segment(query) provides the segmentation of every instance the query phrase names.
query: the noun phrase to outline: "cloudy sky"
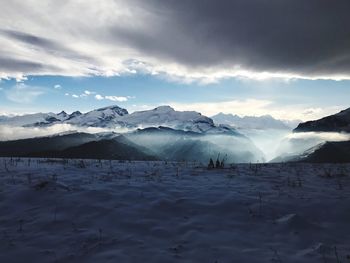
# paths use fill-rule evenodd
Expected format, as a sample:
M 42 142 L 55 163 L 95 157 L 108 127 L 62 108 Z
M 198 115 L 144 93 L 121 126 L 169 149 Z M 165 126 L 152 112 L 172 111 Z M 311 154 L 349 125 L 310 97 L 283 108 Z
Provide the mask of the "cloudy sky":
M 168 104 L 179 110 L 196 110 L 210 116 L 218 112 L 223 112 L 244 115 L 258 115 L 270 114 L 276 118 L 309 120 L 333 113 L 350 106 L 350 2 L 346 0 L 189 0 L 185 1 L 165 0 L 105 0 L 101 1 L 83 0 L 42 1 L 36 0 L 16 1 L 0 0 L 0 114 L 18 114 L 41 111 L 86 111 L 102 106 L 116 104 L 131 111 L 151 108 L 163 104 Z

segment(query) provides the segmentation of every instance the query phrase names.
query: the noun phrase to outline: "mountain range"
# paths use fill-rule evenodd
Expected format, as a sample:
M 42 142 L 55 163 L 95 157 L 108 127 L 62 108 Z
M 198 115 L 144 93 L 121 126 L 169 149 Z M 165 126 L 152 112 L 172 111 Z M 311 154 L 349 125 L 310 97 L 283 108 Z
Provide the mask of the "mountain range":
M 265 115 L 257 117 L 255 116 L 247 116 L 241 117 L 237 115 L 229 114 L 219 113 L 211 117 L 214 121 L 214 123 L 218 124 L 222 124 L 229 125 L 235 128 L 240 129 L 253 129 L 264 130 L 269 129 L 286 130 L 290 130 L 296 126 L 298 121 L 290 121 L 288 122 L 276 119 L 269 115 Z
M 136 160 L 160 160 L 183 161 L 197 161 L 205 163 L 211 158 L 215 158 L 221 155 L 228 163 L 237 162 L 250 162 L 263 161 L 264 155 L 246 136 L 227 134 L 207 134 L 188 131 L 176 130 L 166 127 L 139 129 L 132 132 L 122 134 L 112 133 L 101 133 L 97 134 L 81 133 L 73 133 L 59 134 L 50 136 L 0 142 L 0 157 L 31 157 L 74 158 L 101 159 Z
M 72 158 L 88 158 L 134 160 L 155 160 L 198 161 L 205 163 L 210 159 L 220 156 L 230 162 L 255 162 L 264 160 L 264 154 L 253 144 L 251 140 L 228 125 L 215 125 L 212 119 L 193 111 L 176 111 L 168 106 L 161 106 L 151 110 L 136 112 L 129 114 L 127 110 L 116 106 L 111 106 L 98 109 L 85 113 L 75 112 L 68 114 L 63 111 L 57 114 L 53 113 L 42 113 L 11 117 L 0 119 L 0 124 L 37 128 L 50 126 L 58 124 L 70 124 L 76 127 L 93 127 L 108 128 L 105 132 L 96 134 L 74 132 L 43 137 L 0 142 L 0 156 L 49 157 Z M 120 134 L 113 132 L 114 128 L 127 128 L 127 132 Z
M 209 133 L 226 133 L 228 132 L 237 134 L 236 130 L 226 125 L 215 125 L 212 119 L 194 111 L 176 111 L 169 106 L 160 106 L 151 110 L 139 111 L 129 114 L 127 110 L 115 105 L 101 108 L 84 113 L 78 111 L 68 114 L 64 111 L 57 114 L 53 113 L 41 113 L 10 117 L 6 117 L 0 118 L 0 124 L 28 127 L 45 127 L 57 124 L 69 124 L 81 127 L 93 127 L 108 128 L 112 129 L 117 128 L 127 128 L 132 130 L 139 128 L 155 127 L 162 126 L 180 130 Z
M 220 113 L 209 118 L 194 111 L 186 111 L 184 112 L 176 111 L 169 106 L 160 106 L 151 110 L 139 111 L 129 114 L 127 110 L 115 105 L 90 111 L 86 113 L 82 113 L 78 111 L 68 114 L 64 111 L 57 113 L 38 113 L 12 117 L 4 116 L 0 116 L 0 124 L 29 127 L 43 127 L 61 123 L 65 123 L 83 127 L 92 127 L 111 128 L 120 127 L 133 129 L 134 128 L 141 128 L 162 126 L 169 127 L 176 129 L 187 130 L 199 132 L 216 132 L 228 130 L 230 126 L 239 129 L 274 129 L 289 130 L 296 126 L 296 121 L 286 121 L 278 120 L 269 115 L 259 116 L 261 117 L 249 116 L 240 117 L 236 115 Z
M 221 113 L 210 118 L 194 111 L 177 111 L 168 106 L 162 106 L 149 110 L 136 112 L 129 114 L 127 110 L 115 105 L 82 113 L 78 111 L 68 114 L 64 111 L 57 113 L 41 113 L 10 117 L 6 116 L 0 116 L 0 125 L 18 126 L 30 128 L 44 128 L 59 124 L 69 124 L 73 127 L 93 127 L 106 128 L 107 131 L 93 134 L 81 132 L 71 132 L 42 137 L 0 142 L 0 156 L 83 158 L 134 160 L 155 160 L 198 161 L 205 163 L 211 158 L 216 158 L 220 156 L 228 162 L 248 162 L 265 161 L 265 156 L 246 135 L 239 132 L 236 128 L 242 129 L 284 130 L 288 132 L 289 128 L 283 121 L 277 120 L 268 115 L 259 117 L 241 117 L 234 115 Z M 295 138 L 287 142 L 295 146 L 306 145 L 311 148 L 299 153 L 285 153 L 272 161 L 339 162 L 350 161 L 350 154 L 349 141 L 334 142 L 334 141 L 319 143 L 318 139 L 313 141 Z M 350 108 L 336 114 L 317 120 L 301 123 L 292 131 L 296 133 L 305 132 L 310 134 L 324 132 L 350 133 Z M 122 134 L 116 132 L 119 128 L 126 128 L 126 132 Z

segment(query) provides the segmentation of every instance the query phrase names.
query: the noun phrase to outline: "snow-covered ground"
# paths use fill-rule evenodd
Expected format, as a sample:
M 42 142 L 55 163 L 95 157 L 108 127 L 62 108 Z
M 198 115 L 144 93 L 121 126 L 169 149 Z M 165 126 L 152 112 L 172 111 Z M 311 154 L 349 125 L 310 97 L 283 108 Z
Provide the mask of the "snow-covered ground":
M 137 162 L 100 161 L 95 160 L 0 159 L 0 262 L 202 262 L 214 263 L 229 262 L 350 262 L 350 165 L 274 164 L 244 164 L 221 170 L 208 170 L 193 163 Z

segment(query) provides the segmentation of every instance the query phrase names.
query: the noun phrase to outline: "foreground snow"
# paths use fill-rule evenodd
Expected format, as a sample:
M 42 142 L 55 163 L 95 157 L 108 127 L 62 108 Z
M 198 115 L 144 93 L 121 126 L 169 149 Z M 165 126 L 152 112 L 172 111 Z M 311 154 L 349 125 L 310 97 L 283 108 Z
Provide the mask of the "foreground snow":
M 210 171 L 193 163 L 135 162 L 28 159 L 0 159 L 0 262 L 219 262 L 350 262 L 350 252 L 350 190 L 350 165 L 317 165 L 295 164 L 239 165 L 228 169 Z

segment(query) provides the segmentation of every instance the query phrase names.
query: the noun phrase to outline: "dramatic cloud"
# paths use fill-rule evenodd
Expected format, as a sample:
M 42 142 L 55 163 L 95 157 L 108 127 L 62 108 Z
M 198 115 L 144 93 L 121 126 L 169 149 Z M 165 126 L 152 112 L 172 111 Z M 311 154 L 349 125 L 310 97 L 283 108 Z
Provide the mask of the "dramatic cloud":
M 350 22 L 350 2 L 346 0 L 331 1 L 327 0 L 190 0 L 186 1 L 156 0 L 143 1 L 139 0 L 67 1 L 3 0 L 1 4 L 0 31 L 0 78 L 13 77 L 20 78 L 27 74 L 42 75 L 49 74 L 74 76 L 131 74 L 139 72 L 162 75 L 174 80 L 211 82 L 223 78 L 238 76 L 261 79 L 271 77 L 288 77 L 350 79 L 350 37 L 348 26 Z

